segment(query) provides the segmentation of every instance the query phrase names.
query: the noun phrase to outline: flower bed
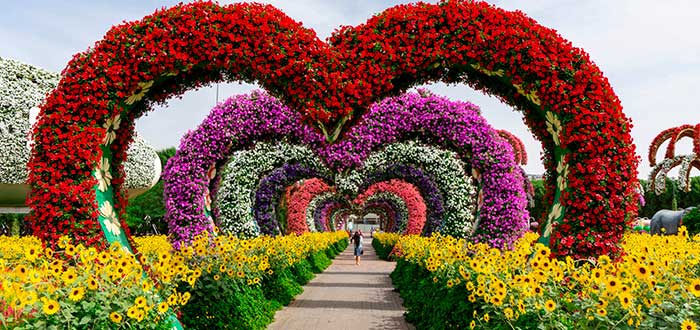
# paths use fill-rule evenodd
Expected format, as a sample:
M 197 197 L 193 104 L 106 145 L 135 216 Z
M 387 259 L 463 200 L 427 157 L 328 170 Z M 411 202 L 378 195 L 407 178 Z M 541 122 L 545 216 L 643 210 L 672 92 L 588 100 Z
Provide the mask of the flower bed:
M 334 192 L 327 192 L 315 196 L 309 204 L 306 210 L 306 219 L 307 223 L 313 222 L 317 230 L 323 232 L 336 230 L 335 225 L 331 223 L 330 219 L 331 217 L 331 212 L 335 209 L 341 207 L 347 207 L 347 202 L 345 199 Z
M 397 233 L 381 232 L 377 232 L 373 236 L 372 244 L 379 258 L 385 260 L 390 260 L 390 255 L 394 247 L 401 237 L 401 234 Z
M 418 328 L 501 329 L 519 328 L 558 329 L 695 329 L 700 312 L 700 270 L 697 266 L 700 259 L 700 235 L 689 239 L 683 227 L 679 236 L 650 236 L 646 234 L 627 234 L 623 244 L 624 256 L 617 262 L 604 255 L 590 261 L 576 261 L 570 257 L 560 260 L 554 259 L 549 248 L 535 242 L 538 238 L 537 234 L 529 233 L 517 241 L 512 251 L 500 251 L 481 244 L 466 243 L 462 240 L 438 235 L 428 238 L 413 236 L 378 235 L 375 239 L 385 252 L 392 245 L 399 263 L 391 276 L 395 285 L 400 291 L 408 311 L 405 317 Z
M 393 232 L 402 232 L 407 227 L 409 219 L 409 210 L 406 202 L 400 197 L 393 193 L 387 192 L 378 192 L 367 198 L 364 204 L 364 210 L 367 212 L 379 208 L 384 211 L 387 218 L 384 227 L 386 231 Z
M 139 237 L 135 239 L 141 255 L 137 259 L 116 244 L 106 251 L 99 252 L 95 249 L 73 244 L 67 237 L 59 241 L 60 250 L 42 249 L 40 241 L 34 237 L 0 237 L 0 257 L 5 261 L 0 272 L 0 313 L 0 325 L 17 329 L 32 329 L 53 327 L 115 329 L 170 329 L 170 317 L 172 311 L 178 312 L 184 325 L 193 329 L 208 329 L 229 323 L 243 329 L 265 329 L 277 309 L 301 292 L 300 283 L 295 281 L 296 273 L 308 279 L 311 275 L 310 270 L 320 271 L 330 263 L 327 256 L 335 256 L 347 246 L 347 235 L 342 232 L 272 238 L 262 237 L 250 240 L 239 240 L 229 236 L 220 236 L 212 240 L 205 236 L 197 237 L 192 246 L 175 253 L 164 236 Z M 151 277 L 142 276 L 145 269 Z

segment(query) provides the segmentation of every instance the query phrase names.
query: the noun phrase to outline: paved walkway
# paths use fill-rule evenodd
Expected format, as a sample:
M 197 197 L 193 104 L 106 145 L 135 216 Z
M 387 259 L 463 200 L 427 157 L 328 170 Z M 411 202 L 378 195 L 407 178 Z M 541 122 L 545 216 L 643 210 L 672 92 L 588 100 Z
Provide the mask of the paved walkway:
M 351 246 L 335 258 L 332 264 L 324 273 L 320 274 L 304 287 L 304 292 L 293 302 L 275 315 L 275 321 L 267 329 L 292 330 L 298 329 L 309 330 L 327 330 L 397 329 L 410 330 L 415 328 L 404 320 L 402 302 L 397 292 L 394 292 L 389 275 L 395 266 L 395 262 L 389 262 L 378 259 L 371 245 L 371 239 L 366 239 L 364 246 L 364 255 L 360 266 L 355 265 Z

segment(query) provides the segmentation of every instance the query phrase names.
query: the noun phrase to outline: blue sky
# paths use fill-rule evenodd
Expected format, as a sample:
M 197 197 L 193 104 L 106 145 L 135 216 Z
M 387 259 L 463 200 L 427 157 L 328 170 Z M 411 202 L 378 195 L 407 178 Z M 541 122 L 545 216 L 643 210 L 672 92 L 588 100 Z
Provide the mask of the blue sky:
M 695 98 L 700 91 L 700 38 L 696 35 L 700 28 L 700 1 L 692 0 L 649 1 L 645 0 L 525 0 L 521 1 L 488 1 L 509 10 L 521 10 L 545 26 L 558 30 L 563 37 L 587 51 L 608 78 L 623 104 L 625 113 L 632 118 L 634 126 L 632 134 L 642 161 L 640 165 L 640 177 L 647 177 L 649 170 L 646 153 L 653 137 L 663 129 L 683 124 L 700 122 L 700 104 Z M 174 5 L 179 1 L 70 1 L 6 1 L 0 14 L 0 56 L 18 60 L 53 71 L 61 71 L 73 54 L 83 51 L 100 39 L 110 27 L 123 21 L 137 20 L 159 8 Z M 212 87 L 186 93 L 183 98 L 171 100 L 167 109 L 157 109 L 137 121 L 137 130 L 145 139 L 158 148 L 176 146 L 186 131 L 194 128 L 202 121 L 216 101 L 216 87 Z M 372 15 L 401 2 L 360 0 L 350 1 L 301 0 L 297 1 L 269 1 L 294 19 L 315 30 L 324 39 L 339 25 L 353 25 L 363 22 Z M 463 85 L 454 86 L 434 85 L 425 86 L 434 92 L 451 98 L 468 100 L 480 106 L 483 114 L 494 127 L 509 130 L 522 138 L 526 145 L 530 161 L 526 168 L 528 173 L 543 173 L 543 167 L 539 159 L 541 148 L 523 123 L 521 115 L 493 98 L 474 91 Z M 219 101 L 230 95 L 251 91 L 255 86 L 235 83 L 219 85 Z M 678 152 L 689 153 L 692 145 L 687 141 L 679 144 Z

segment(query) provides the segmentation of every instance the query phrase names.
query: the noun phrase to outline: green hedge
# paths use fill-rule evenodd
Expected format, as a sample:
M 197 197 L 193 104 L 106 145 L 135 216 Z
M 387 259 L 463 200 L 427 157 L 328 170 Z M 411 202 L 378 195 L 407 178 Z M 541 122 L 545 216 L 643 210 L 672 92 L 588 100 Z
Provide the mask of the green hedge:
M 372 245 L 375 250 L 378 257 L 383 260 L 390 260 L 389 255 L 393 249 L 393 245 L 387 245 L 383 244 L 377 239 L 373 239 L 372 241 Z
M 291 302 L 296 295 L 300 294 L 303 290 L 301 286 L 307 283 L 314 277 L 314 272 L 321 272 L 331 264 L 328 254 L 335 256 L 347 246 L 347 240 L 343 238 L 325 250 L 314 253 L 288 268 L 282 269 L 273 269 L 273 273 L 265 276 L 258 285 L 242 285 L 233 278 L 225 276 L 216 280 L 205 272 L 196 283 L 194 289 L 187 284 L 182 284 L 181 291 L 189 291 L 191 295 L 190 301 L 185 305 L 179 318 L 186 329 L 265 329 L 274 319 L 275 312 Z
M 393 283 L 400 293 L 406 308 L 405 319 L 419 329 L 429 329 L 433 330 L 444 329 L 469 329 L 470 317 L 474 311 L 481 312 L 480 305 L 469 302 L 468 298 L 469 294 L 464 285 L 456 289 L 448 289 L 443 282 L 434 282 L 430 273 L 424 268 L 399 258 L 395 269 L 391 274 Z

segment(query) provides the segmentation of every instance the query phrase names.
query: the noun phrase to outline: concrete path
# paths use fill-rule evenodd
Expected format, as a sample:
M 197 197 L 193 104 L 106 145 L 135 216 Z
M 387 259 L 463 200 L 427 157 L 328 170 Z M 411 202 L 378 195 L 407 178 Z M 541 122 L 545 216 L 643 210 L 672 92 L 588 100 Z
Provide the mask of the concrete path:
M 322 274 L 317 274 L 315 278 L 304 287 L 304 291 L 296 300 L 275 315 L 275 321 L 267 329 L 292 330 L 327 330 L 397 329 L 410 330 L 415 328 L 403 319 L 404 308 L 398 293 L 394 292 L 389 275 L 395 266 L 395 262 L 389 262 L 378 259 L 371 245 L 371 239 L 366 239 L 364 246 L 364 255 L 359 266 L 355 265 L 352 245 L 335 258 L 332 265 Z

